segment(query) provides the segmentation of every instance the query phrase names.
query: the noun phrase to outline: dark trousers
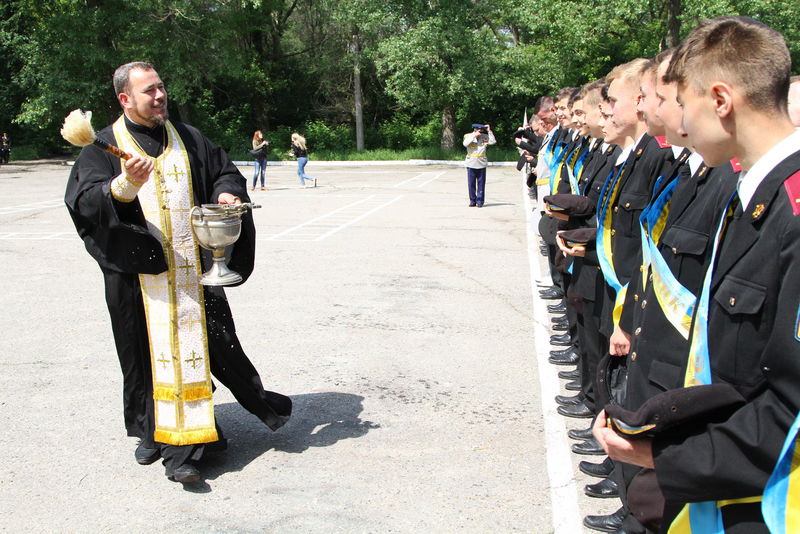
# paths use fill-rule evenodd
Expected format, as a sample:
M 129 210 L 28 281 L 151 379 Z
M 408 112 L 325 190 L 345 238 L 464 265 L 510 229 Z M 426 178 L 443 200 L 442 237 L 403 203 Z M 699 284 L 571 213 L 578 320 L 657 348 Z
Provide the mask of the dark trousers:
M 482 168 L 476 169 L 467 167 L 468 188 L 470 203 L 481 205 L 484 203 L 484 196 L 486 176 L 486 168 Z

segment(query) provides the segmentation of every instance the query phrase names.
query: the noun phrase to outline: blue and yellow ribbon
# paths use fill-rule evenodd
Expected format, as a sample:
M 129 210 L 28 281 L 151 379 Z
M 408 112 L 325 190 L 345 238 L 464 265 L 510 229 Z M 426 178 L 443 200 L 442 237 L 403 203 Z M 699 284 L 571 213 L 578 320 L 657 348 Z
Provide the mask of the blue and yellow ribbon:
M 622 284 L 618 279 L 614 265 L 613 250 L 611 241 L 612 205 L 616 201 L 627 163 L 627 159 L 618 170 L 612 170 L 607 178 L 598 201 L 598 231 L 596 239 L 596 249 L 600 266 L 607 284 L 614 290 L 616 295 L 613 313 L 613 320 L 615 327 L 619 324 L 628 284 Z

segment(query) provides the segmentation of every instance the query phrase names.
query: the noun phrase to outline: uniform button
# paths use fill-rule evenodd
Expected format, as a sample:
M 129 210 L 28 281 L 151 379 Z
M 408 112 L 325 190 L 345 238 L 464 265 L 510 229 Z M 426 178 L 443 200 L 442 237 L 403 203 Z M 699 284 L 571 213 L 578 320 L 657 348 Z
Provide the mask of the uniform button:
M 641 306 L 642 309 L 645 309 L 647 304 L 647 300 L 643 300 Z
M 639 266 L 639 271 L 642 272 L 643 272 L 644 268 L 644 266 L 642 265 Z
M 601 267 L 600 266 L 596 266 L 596 268 L 599 272 L 601 269 Z
M 641 331 L 641 327 L 637 327 L 634 333 L 634 334 L 638 336 L 639 334 L 640 336 Z
M 672 250 L 673 254 L 677 255 L 678 253 L 678 249 L 675 247 L 673 247 Z
M 635 294 L 634 297 L 634 301 L 637 302 L 638 302 L 639 298 L 638 294 Z
M 611 235 L 614 236 L 615 236 L 615 229 L 612 229 L 611 231 Z
M 762 368 L 762 372 L 765 374 L 770 372 L 771 370 L 771 368 L 767 366 L 765 366 Z
M 730 306 L 733 307 L 735 306 L 736 301 L 735 297 L 731 297 L 729 301 Z
M 637 353 L 636 352 L 632 352 L 631 355 L 631 360 L 634 361 L 635 361 L 637 357 Z
M 650 282 L 651 281 L 653 280 L 653 275 L 654 274 L 650 273 L 648 278 Z
M 630 206 L 630 202 L 626 202 L 625 207 L 625 208 L 629 208 Z
M 614 208 L 614 212 L 617 213 L 618 211 L 618 206 L 615 206 Z

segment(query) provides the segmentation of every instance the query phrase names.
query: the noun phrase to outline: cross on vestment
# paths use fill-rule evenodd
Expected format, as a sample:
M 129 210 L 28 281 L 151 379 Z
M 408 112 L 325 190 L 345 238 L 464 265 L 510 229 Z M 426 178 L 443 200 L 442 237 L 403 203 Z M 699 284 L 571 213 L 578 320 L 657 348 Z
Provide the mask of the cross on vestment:
M 190 363 L 192 364 L 192 368 L 196 368 L 196 363 L 200 361 L 204 361 L 202 357 L 196 354 L 196 351 L 193 350 L 191 353 L 192 358 L 186 358 L 188 359 L 184 360 L 186 363 Z
M 167 363 L 169 363 L 172 361 L 165 357 L 164 353 L 162 352 L 159 359 L 156 361 L 162 364 L 165 370 L 167 367 Z
M 176 164 L 173 164 L 173 171 L 168 173 L 167 172 L 167 176 L 172 177 L 174 177 L 176 182 L 178 181 L 179 177 L 184 176 L 186 172 L 180 171 L 179 171 Z
M 189 258 L 184 256 L 183 258 L 184 262 L 184 264 L 176 267 L 176 269 L 183 269 L 187 270 L 185 272 L 188 277 L 189 273 L 189 270 L 195 268 L 195 264 L 192 262 L 190 262 Z
M 197 324 L 201 323 L 201 319 L 198 318 L 194 319 L 187 318 L 183 318 L 178 321 L 178 325 L 180 326 L 184 326 L 188 328 L 188 330 L 192 330 L 194 329 L 194 325 Z

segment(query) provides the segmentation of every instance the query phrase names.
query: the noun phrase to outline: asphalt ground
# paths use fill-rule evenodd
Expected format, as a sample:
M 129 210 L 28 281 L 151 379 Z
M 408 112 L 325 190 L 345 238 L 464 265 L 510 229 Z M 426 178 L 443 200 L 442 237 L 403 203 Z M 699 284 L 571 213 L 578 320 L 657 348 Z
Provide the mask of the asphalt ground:
M 514 532 L 570 534 L 582 531 L 583 514 L 613 512 L 619 501 L 585 498 L 582 486 L 596 481 L 577 471 L 578 460 L 600 461 L 602 457 L 579 457 L 569 452 L 566 429 L 586 427 L 588 420 L 567 420 L 555 415 L 554 393 L 567 394 L 554 366 L 546 363 L 550 320 L 533 282 L 544 265 L 530 227 L 530 206 L 519 174 L 511 167 L 489 168 L 486 206 L 469 209 L 464 168 L 449 166 L 329 166 L 311 161 L 305 171 L 318 179 L 318 188 L 300 189 L 293 167 L 268 167 L 267 191 L 252 191 L 258 235 L 256 270 L 246 285 L 227 290 L 241 342 L 268 388 L 291 396 L 296 407 L 290 423 L 274 433 L 240 407 L 223 386 L 215 392 L 216 416 L 230 442 L 228 450 L 203 464 L 203 482 L 184 485 L 166 480 L 161 463 L 140 467 L 132 459 L 136 441 L 125 435 L 121 410 L 121 378 L 105 305 L 100 271 L 77 237 L 62 200 L 69 167 L 47 162 L 20 162 L 0 167 L 0 289 L 4 303 L 0 321 L 6 348 L 0 360 L 0 449 L 3 453 L 0 487 L 0 529 L 4 532 L 166 532 L 295 533 Z

